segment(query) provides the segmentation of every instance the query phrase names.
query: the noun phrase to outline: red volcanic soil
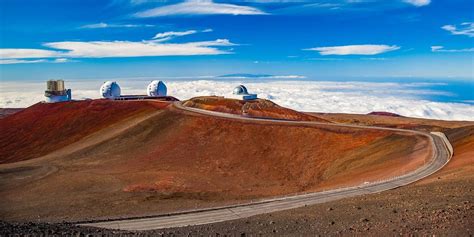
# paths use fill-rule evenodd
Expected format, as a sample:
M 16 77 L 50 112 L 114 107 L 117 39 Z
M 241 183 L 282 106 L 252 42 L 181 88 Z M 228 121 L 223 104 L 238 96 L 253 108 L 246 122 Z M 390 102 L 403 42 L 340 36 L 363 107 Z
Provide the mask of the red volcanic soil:
M 403 116 L 394 113 L 388 112 L 375 111 L 373 112 L 368 113 L 368 115 L 373 115 L 384 116 L 397 117 L 401 117 Z
M 210 96 L 206 97 L 196 97 L 186 101 L 182 104 L 185 106 L 220 112 L 222 112 L 252 117 L 280 119 L 290 120 L 309 121 L 328 122 L 326 120 L 307 114 L 279 106 L 271 101 L 262 99 L 251 100 L 247 101 L 234 99 L 230 99 L 214 96 Z
M 11 115 L 20 111 L 24 109 L 22 108 L 0 108 L 0 119 Z
M 12 152 L 2 150 L 2 154 L 8 154 L 6 161 L 20 160 L 25 157 L 32 158 L 45 154 L 44 158 L 0 165 L 0 219 L 11 220 L 48 220 L 82 220 L 86 218 L 98 218 L 154 214 L 198 207 L 205 207 L 251 200 L 266 197 L 347 185 L 399 174 L 404 170 L 412 169 L 429 156 L 427 141 L 423 137 L 389 131 L 334 127 L 326 125 L 308 126 L 297 126 L 271 123 L 262 121 L 246 122 L 199 115 L 180 111 L 171 106 L 160 110 L 164 104 L 147 101 L 104 101 L 100 100 L 36 105 L 1 121 L 2 126 L 9 125 L 8 138 L 0 141 L 1 148 L 8 147 Z M 137 118 L 125 129 L 118 133 L 115 128 L 131 118 Z M 257 106 L 256 113 L 275 115 L 276 106 L 270 106 L 269 113 Z M 288 113 L 296 118 L 303 115 Z M 343 174 L 350 174 L 350 180 Z
M 45 103 L 39 103 L 7 117 L 0 119 L 0 129 L 3 133 L 0 137 L 0 163 L 7 163 L 26 160 L 41 156 L 79 140 L 110 125 L 134 116 L 143 116 L 143 114 L 150 113 L 167 106 L 167 103 L 152 101 L 123 101 L 101 100 L 88 100 L 86 101 L 75 101 L 49 104 Z

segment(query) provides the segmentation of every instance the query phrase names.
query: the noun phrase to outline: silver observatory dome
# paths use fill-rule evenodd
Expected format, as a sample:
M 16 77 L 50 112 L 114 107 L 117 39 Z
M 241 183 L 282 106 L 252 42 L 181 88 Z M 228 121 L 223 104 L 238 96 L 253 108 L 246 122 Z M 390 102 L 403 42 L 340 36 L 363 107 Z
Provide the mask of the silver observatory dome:
M 147 95 L 150 96 L 166 96 L 167 94 L 167 88 L 163 81 L 155 80 L 148 85 L 147 90 Z
M 100 89 L 100 93 L 103 98 L 107 98 L 111 99 L 120 97 L 121 93 L 121 89 L 118 83 L 111 81 L 107 81 L 102 85 Z
M 243 85 L 238 85 L 240 86 L 235 87 L 233 91 L 233 94 L 236 95 L 244 95 L 248 94 L 247 88 Z

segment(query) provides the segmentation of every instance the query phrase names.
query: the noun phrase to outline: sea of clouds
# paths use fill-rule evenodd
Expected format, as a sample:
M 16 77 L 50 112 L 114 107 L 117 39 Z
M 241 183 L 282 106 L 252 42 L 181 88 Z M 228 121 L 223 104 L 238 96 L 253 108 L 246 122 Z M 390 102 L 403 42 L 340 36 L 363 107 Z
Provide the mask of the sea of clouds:
M 385 111 L 411 117 L 450 120 L 467 120 L 474 121 L 474 106 L 469 104 L 436 102 L 423 99 L 426 95 L 449 95 L 448 92 L 437 91 L 425 89 L 430 84 L 424 83 L 412 83 L 344 82 L 297 80 L 222 80 L 205 79 L 201 80 L 165 80 L 168 88 L 168 94 L 183 100 L 198 96 L 211 95 L 229 95 L 235 86 L 244 83 L 251 93 L 257 93 L 260 98 L 269 99 L 280 105 L 300 111 L 338 113 L 354 113 L 363 114 L 375 111 Z M 45 82 L 2 82 L 0 89 L 0 108 L 17 108 L 26 107 L 43 100 Z M 83 80 L 71 81 L 67 80 L 66 88 L 72 88 L 73 99 L 79 100 L 89 98 L 99 98 L 99 88 L 104 80 Z M 151 79 L 125 79 L 117 81 L 122 89 L 122 94 L 145 94 L 145 88 Z

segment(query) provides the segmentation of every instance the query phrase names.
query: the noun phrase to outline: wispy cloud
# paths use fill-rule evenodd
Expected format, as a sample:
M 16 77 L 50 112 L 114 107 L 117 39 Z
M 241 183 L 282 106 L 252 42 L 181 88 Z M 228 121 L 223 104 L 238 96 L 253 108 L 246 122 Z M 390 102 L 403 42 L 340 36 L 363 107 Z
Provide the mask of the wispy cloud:
M 72 62 L 71 58 L 96 58 L 119 57 L 134 57 L 157 56 L 180 56 L 203 55 L 209 55 L 230 54 L 231 52 L 220 49 L 220 47 L 236 46 L 237 44 L 232 43 L 227 39 L 219 39 L 211 41 L 203 41 L 183 43 L 162 43 L 172 38 L 193 34 L 200 32 L 211 32 L 213 29 L 207 29 L 200 31 L 193 30 L 183 31 L 171 31 L 156 34 L 152 40 L 134 41 L 90 41 L 86 42 L 78 41 L 49 42 L 42 45 L 52 49 L 0 49 L 0 57 L 3 59 L 12 59 L 10 60 L 2 60 L 2 64 L 26 63 L 49 62 L 61 63 L 66 62 Z M 53 61 L 43 60 L 45 58 L 57 58 Z M 25 60 L 23 59 L 44 58 L 40 60 Z
M 391 45 L 375 45 L 367 44 L 365 45 L 350 45 L 342 46 L 322 47 L 318 47 L 306 49 L 305 50 L 317 51 L 322 55 L 375 55 L 392 51 L 400 49 L 400 47 L 395 45 L 389 46 Z
M 0 59 L 0 64 L 23 64 L 42 63 L 62 63 L 75 62 L 77 61 L 65 58 L 57 58 L 52 60 L 48 59 Z
M 206 41 L 182 43 L 161 43 L 155 40 L 135 41 L 90 41 L 86 42 L 76 41 L 67 41 L 46 43 L 42 45 L 53 50 L 33 49 L 0 49 L 0 57 L 4 59 L 17 59 L 40 58 L 57 58 L 60 60 L 67 58 L 95 58 L 118 57 L 133 57 L 156 56 L 179 56 L 202 55 L 210 55 L 229 54 L 230 52 L 222 50 L 218 47 L 235 46 L 235 44 L 226 39 L 218 39 L 211 41 Z M 167 36 L 174 35 L 168 32 Z M 166 34 L 158 37 L 163 38 Z
M 187 31 L 182 31 L 178 32 L 174 31 L 165 32 L 156 34 L 156 35 L 152 38 L 156 40 L 163 41 L 168 40 L 174 37 L 184 36 L 194 34 L 198 32 L 195 30 L 189 30 Z
M 100 23 L 84 25 L 78 28 L 85 29 L 91 29 L 110 28 L 134 28 L 149 27 L 153 27 L 156 25 L 146 24 L 109 24 L 102 22 Z
M 474 37 L 474 22 L 463 22 L 465 23 L 461 23 L 459 27 L 454 25 L 445 25 L 441 27 L 443 29 L 450 32 L 454 35 L 465 35 L 470 37 Z
M 450 53 L 467 52 L 474 52 L 474 48 L 455 49 L 444 49 L 444 46 L 431 46 L 431 51 L 434 52 L 446 52 Z
M 417 7 L 425 6 L 430 4 L 431 2 L 431 0 L 404 0 L 402 1 L 413 5 Z
M 69 51 L 63 55 L 65 56 L 70 57 L 86 57 L 93 58 L 116 57 L 132 57 L 155 56 L 178 56 L 201 55 L 210 55 L 227 54 L 230 52 L 223 51 L 212 46 L 228 46 L 235 45 L 226 40 L 216 40 L 214 41 L 195 42 L 176 44 L 162 44 L 148 41 L 142 42 L 118 41 L 107 42 L 103 41 L 83 42 L 72 42 L 68 41 L 64 42 L 56 42 L 44 44 L 47 46 L 56 49 Z
M 136 13 L 134 16 L 139 18 L 156 17 L 178 15 L 261 15 L 268 14 L 254 7 L 231 4 L 219 3 L 215 3 L 210 0 L 189 0 L 182 3 L 164 6 L 151 9 Z
M 64 63 L 71 62 L 75 62 L 77 61 L 66 58 L 57 58 L 55 59 L 51 62 L 58 63 Z
M 0 59 L 0 64 L 23 64 L 40 63 L 45 62 L 48 60 L 42 59 L 31 60 L 17 59 Z
M 49 50 L 37 49 L 11 49 L 5 48 L 7 49 L 0 49 L 0 58 L 5 59 L 24 58 L 22 59 L 33 58 L 45 58 L 60 57 L 60 56 L 62 52 Z
M 206 33 L 211 32 L 214 30 L 212 29 L 204 29 L 206 30 L 199 31 L 195 30 L 179 31 L 168 31 L 170 32 L 157 33 L 153 38 L 154 41 L 162 42 L 165 41 L 172 39 L 176 37 L 184 36 L 199 33 Z

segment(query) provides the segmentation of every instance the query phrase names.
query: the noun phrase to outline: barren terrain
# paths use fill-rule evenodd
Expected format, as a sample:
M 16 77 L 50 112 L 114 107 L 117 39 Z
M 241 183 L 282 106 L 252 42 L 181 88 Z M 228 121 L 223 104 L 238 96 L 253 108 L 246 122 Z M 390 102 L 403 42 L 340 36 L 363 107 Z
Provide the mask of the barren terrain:
M 456 122 L 425 120 L 406 118 L 390 118 L 379 116 L 328 114 L 325 118 L 331 117 L 337 120 L 350 120 L 356 118 L 359 122 L 385 124 L 391 126 L 396 126 L 400 124 L 411 123 L 413 127 L 416 121 L 420 122 L 420 129 L 427 129 L 427 124 L 431 124 L 436 129 L 443 129 L 453 145 L 455 153 L 451 161 L 439 172 L 432 176 L 408 186 L 380 193 L 346 199 L 292 210 L 257 216 L 233 221 L 199 226 L 169 229 L 147 232 L 147 234 L 184 235 L 235 235 L 339 235 L 349 236 L 358 235 L 382 236 L 393 235 L 429 235 L 452 236 L 472 236 L 474 232 L 474 158 L 474 126 L 472 122 Z
M 0 201 L 1 219 L 11 221 L 71 221 L 147 215 L 186 209 L 242 202 L 266 197 L 318 190 L 355 184 L 404 173 L 421 165 L 429 156 L 429 148 L 424 137 L 387 131 L 347 128 L 335 128 L 312 126 L 295 126 L 257 122 L 243 122 L 185 113 L 165 104 L 148 101 L 109 101 L 101 100 L 66 103 L 36 105 L 1 120 L 1 125 L 8 128 L 2 143 L 2 162 L 7 164 L 0 165 Z M 27 126 L 35 132 L 23 131 Z M 295 110 L 289 114 L 299 115 Z M 347 173 L 352 179 L 344 178 Z
M 330 122 L 313 115 L 303 113 L 279 106 L 271 101 L 262 99 L 259 99 L 247 101 L 234 99 L 227 99 L 222 97 L 212 96 L 208 96 L 204 97 L 199 97 L 193 98 L 184 102 L 184 106 L 214 111 L 228 113 L 252 117 L 267 118 L 291 120 L 307 121 Z

